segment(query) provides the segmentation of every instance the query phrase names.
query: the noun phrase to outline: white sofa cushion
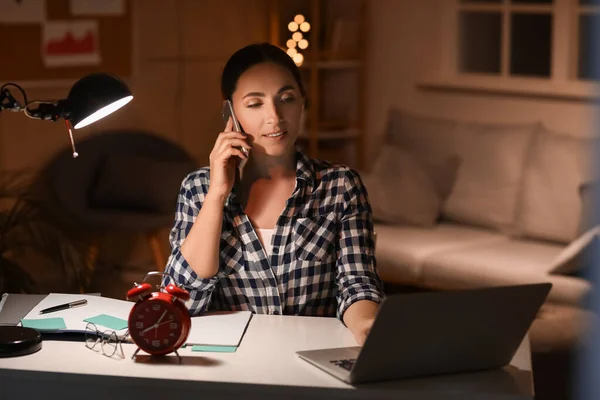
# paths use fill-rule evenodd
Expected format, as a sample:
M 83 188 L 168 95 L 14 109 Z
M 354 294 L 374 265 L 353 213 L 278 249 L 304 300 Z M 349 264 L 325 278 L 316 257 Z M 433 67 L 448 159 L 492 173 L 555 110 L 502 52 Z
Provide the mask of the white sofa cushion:
M 493 231 L 449 223 L 441 223 L 432 229 L 396 225 L 374 224 L 377 235 L 376 252 L 378 271 L 384 281 L 400 284 L 439 289 L 460 289 L 502 285 L 542 282 L 550 282 L 554 285 L 548 297 L 551 302 L 567 304 L 578 306 L 591 288 L 591 284 L 586 280 L 575 277 L 551 274 L 552 263 L 564 249 L 563 245 L 539 241 L 517 240 Z
M 442 209 L 442 217 L 455 221 L 500 230 L 506 233 L 511 232 L 514 225 L 527 152 L 536 131 L 542 126 L 538 123 L 514 124 L 486 124 L 459 122 L 449 119 L 421 116 L 391 108 L 388 117 L 386 137 L 387 143 L 408 150 L 429 162 L 440 165 L 450 157 L 458 157 L 460 163 L 456 179 L 448 182 L 451 192 L 444 202 Z
M 449 223 L 440 223 L 432 229 L 395 225 L 389 225 L 376 223 L 374 228 L 377 235 L 376 254 L 378 269 L 383 280 L 409 285 L 414 284 L 419 285 L 423 283 L 422 270 L 423 262 L 434 254 L 452 249 L 464 249 L 491 243 L 507 241 L 507 237 L 499 233 L 484 229 L 480 229 Z
M 423 261 L 422 272 L 423 285 L 427 287 L 449 289 L 462 289 L 489 286 L 546 282 L 551 282 L 553 287 L 548 297 L 550 301 L 574 305 L 578 305 L 590 289 L 590 283 L 582 279 L 559 275 L 549 275 L 549 269 L 554 258 L 559 254 L 563 247 L 559 245 L 532 241 L 514 240 L 508 240 L 464 249 L 453 249 L 433 254 Z
M 555 133 L 544 129 L 537 133 L 525 168 L 523 184 L 517 218 L 517 231 L 519 236 L 567 243 L 579 236 L 580 222 L 582 211 L 582 204 L 578 189 L 582 183 L 592 180 L 591 152 L 592 152 L 591 140 Z
M 517 203 L 520 193 L 524 166 L 527 152 L 539 124 L 500 125 L 466 123 L 458 125 L 455 135 L 455 150 L 462 160 L 452 192 L 443 206 L 442 216 L 451 220 L 473 225 L 493 228 L 505 232 L 510 232 L 515 222 Z
M 554 244 L 541 242 L 520 240 L 512 240 L 506 237 L 506 240 L 480 245 L 466 249 L 452 249 L 434 254 L 425 261 L 427 272 L 444 265 L 451 269 L 456 268 L 465 268 L 466 272 L 471 272 L 476 275 L 485 270 L 492 269 L 501 271 L 508 276 L 518 274 L 522 272 L 545 275 L 550 272 L 552 262 L 562 251 L 564 247 Z M 427 282 L 429 276 L 425 275 L 424 279 Z
M 458 166 L 457 159 L 448 159 L 444 165 L 436 166 L 425 162 L 406 150 L 393 146 L 383 148 L 370 173 L 360 173 L 368 193 L 374 220 L 389 223 L 396 223 L 427 227 L 432 227 L 436 224 L 441 211 L 442 202 L 449 191 L 445 182 L 454 180 Z
M 412 156 L 407 152 L 393 147 L 388 147 L 383 149 L 374 166 L 372 174 L 361 176 L 368 192 L 374 220 L 390 223 L 396 223 L 430 227 L 435 224 L 441 208 L 441 199 L 432 180 L 416 158 Z
M 415 153 L 426 157 L 433 162 L 439 165 L 445 160 L 454 154 L 454 135 L 458 124 L 455 120 L 422 116 L 406 112 L 392 107 L 388 114 L 388 119 L 386 135 L 386 143 L 410 150 Z

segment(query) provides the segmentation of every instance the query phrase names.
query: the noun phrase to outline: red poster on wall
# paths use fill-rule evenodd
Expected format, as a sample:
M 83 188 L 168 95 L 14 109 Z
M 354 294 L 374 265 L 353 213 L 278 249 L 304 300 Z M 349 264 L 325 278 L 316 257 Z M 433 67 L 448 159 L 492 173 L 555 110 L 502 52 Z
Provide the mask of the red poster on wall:
M 97 22 L 92 20 L 84 20 L 80 21 L 49 21 L 45 22 L 42 30 L 42 57 L 45 67 L 51 67 L 80 66 L 98 65 L 101 61 L 99 49 L 98 26 Z

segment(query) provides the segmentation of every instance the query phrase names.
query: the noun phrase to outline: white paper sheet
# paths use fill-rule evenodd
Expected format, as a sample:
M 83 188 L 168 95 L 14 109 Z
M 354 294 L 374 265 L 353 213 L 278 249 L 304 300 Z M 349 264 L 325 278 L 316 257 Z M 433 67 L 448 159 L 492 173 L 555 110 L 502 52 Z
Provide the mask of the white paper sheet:
M 250 311 L 239 311 L 235 312 L 231 312 L 215 313 L 196 317 L 192 317 L 192 327 L 186 343 L 190 345 L 236 346 L 239 345 L 252 315 Z
M 45 0 L 22 0 L 18 1 L 12 0 L 0 0 L 0 23 L 18 24 L 31 23 L 42 23 L 45 19 Z
M 103 314 L 108 315 L 128 321 L 129 313 L 134 304 L 133 302 L 91 295 L 68 294 L 51 293 L 29 312 L 24 319 L 63 318 L 66 328 L 62 332 L 85 332 L 87 323 L 83 320 Z M 41 310 L 50 307 L 76 301 L 81 299 L 85 299 L 89 302 L 86 305 L 45 314 L 39 314 Z M 127 332 L 127 328 L 117 331 L 117 334 L 121 337 Z M 98 327 L 101 331 L 104 327 Z

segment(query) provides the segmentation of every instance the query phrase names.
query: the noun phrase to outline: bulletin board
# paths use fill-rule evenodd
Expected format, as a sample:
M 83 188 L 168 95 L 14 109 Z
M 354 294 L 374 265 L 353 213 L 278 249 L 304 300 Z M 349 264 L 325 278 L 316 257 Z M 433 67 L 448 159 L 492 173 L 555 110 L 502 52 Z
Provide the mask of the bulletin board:
M 29 21 L 0 21 L 0 83 L 26 81 L 47 81 L 63 79 L 77 79 L 88 74 L 98 72 L 112 73 L 122 78 L 132 76 L 132 38 L 133 34 L 131 0 L 122 0 L 122 12 L 109 14 L 101 12 L 84 14 L 74 12 L 72 0 L 36 0 L 44 2 L 44 14 L 42 23 Z M 60 55 L 52 59 L 60 61 L 49 66 L 48 51 L 44 52 L 49 44 L 53 45 L 57 42 L 48 43 L 49 27 L 72 25 L 94 26 L 93 51 L 97 57 L 93 61 L 79 62 L 74 58 L 62 57 L 64 53 L 52 53 Z M 61 59 L 70 61 L 60 63 Z

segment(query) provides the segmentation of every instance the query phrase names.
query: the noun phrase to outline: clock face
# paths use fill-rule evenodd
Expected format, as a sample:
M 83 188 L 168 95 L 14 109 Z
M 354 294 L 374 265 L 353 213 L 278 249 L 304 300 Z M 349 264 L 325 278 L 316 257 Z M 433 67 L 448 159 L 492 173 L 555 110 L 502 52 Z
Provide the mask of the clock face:
M 129 317 L 129 328 L 130 334 L 134 342 L 145 351 L 152 354 L 161 354 L 175 349 L 176 345 L 180 338 L 184 329 L 181 311 L 171 302 L 155 298 L 150 298 L 136 305 Z

